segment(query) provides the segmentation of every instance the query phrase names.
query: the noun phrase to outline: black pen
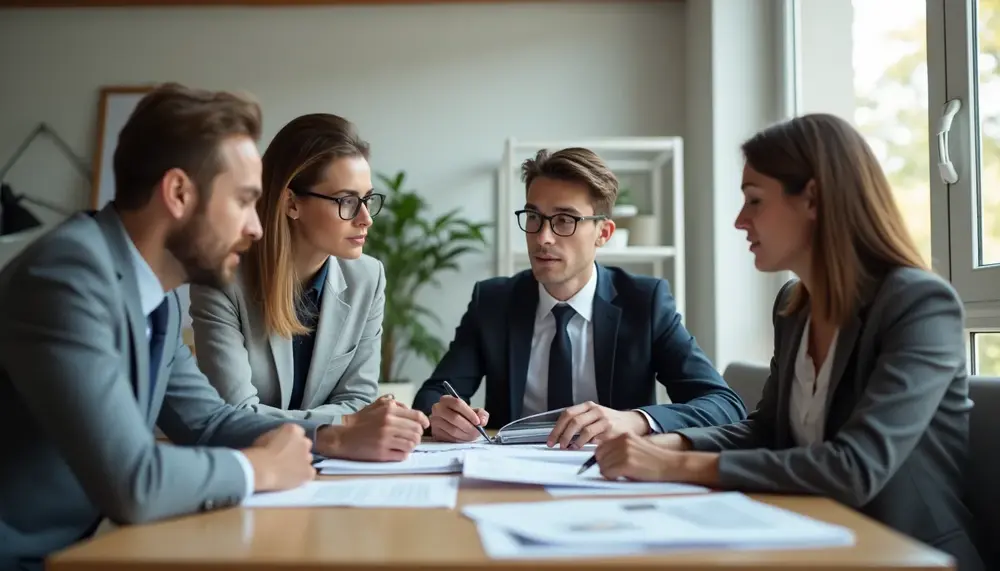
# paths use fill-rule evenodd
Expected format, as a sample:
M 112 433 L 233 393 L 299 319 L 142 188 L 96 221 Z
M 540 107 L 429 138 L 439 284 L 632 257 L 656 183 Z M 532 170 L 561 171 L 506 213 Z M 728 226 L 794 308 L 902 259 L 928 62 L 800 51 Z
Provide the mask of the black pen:
M 462 400 L 461 398 L 453 388 L 447 381 L 443 381 L 445 388 L 450 392 L 452 396 L 460 400 Z M 480 433 L 488 442 L 492 442 L 491 438 L 487 434 L 484 428 L 478 424 L 474 425 Z
M 577 475 L 580 475 L 593 466 L 597 463 L 596 455 L 592 455 L 582 466 L 578 471 Z

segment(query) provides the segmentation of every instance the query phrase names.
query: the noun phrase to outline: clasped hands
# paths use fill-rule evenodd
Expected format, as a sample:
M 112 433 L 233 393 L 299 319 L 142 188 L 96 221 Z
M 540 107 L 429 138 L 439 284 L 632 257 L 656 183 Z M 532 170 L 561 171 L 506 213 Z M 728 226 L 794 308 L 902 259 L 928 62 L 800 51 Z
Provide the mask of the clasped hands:
M 406 458 L 421 441 L 424 431 L 429 425 L 429 420 L 422 412 L 412 409 L 390 397 L 381 397 L 374 402 L 356 413 L 345 415 L 341 425 L 325 425 L 318 429 L 315 442 L 306 436 L 304 429 L 296 424 L 284 424 L 262 435 L 248 448 L 242 451 L 254 468 L 255 491 L 267 491 L 293 488 L 315 478 L 316 470 L 312 465 L 312 450 L 326 457 L 370 461 L 400 461 Z
M 622 434 L 647 435 L 651 429 L 642 413 L 635 411 L 617 411 L 589 401 L 566 408 L 559 417 L 547 440 L 547 446 L 571 449 L 578 449 L 589 443 L 598 443 L 611 437 Z M 431 409 L 430 424 L 432 434 L 436 440 L 456 442 L 473 441 L 482 438 L 475 426 L 486 426 L 490 414 L 482 408 L 472 408 L 464 400 L 445 394 Z

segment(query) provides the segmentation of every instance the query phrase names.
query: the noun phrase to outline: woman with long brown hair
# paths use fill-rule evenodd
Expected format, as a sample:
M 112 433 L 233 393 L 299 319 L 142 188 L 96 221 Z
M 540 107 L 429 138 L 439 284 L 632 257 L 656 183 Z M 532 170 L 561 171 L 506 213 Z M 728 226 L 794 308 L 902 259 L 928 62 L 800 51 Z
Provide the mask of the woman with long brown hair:
M 735 226 L 745 232 L 757 269 L 767 272 L 790 271 L 799 277 L 782 286 L 773 307 L 775 351 L 761 399 L 747 421 L 716 427 L 684 429 L 643 439 L 624 435 L 601 443 L 595 456 L 605 477 L 685 482 L 752 492 L 813 494 L 831 497 L 957 558 L 961 571 L 984 569 L 974 544 L 972 516 L 964 502 L 969 408 L 963 304 L 952 287 L 928 269 L 907 231 L 883 171 L 863 137 L 848 122 L 830 115 L 812 114 L 778 124 L 755 135 L 742 145 L 745 162 L 742 185 L 745 200 Z
M 262 174 L 263 190 L 256 207 L 263 227 L 263 237 L 251 245 L 234 283 L 222 289 L 191 286 L 191 312 L 198 365 L 227 403 L 273 416 L 314 420 L 343 426 L 353 436 L 344 438 L 353 448 L 347 457 L 401 458 L 419 443 L 427 418 L 390 398 L 377 399 L 385 278 L 381 262 L 361 253 L 368 233 L 385 197 L 373 190 L 368 144 L 360 138 L 354 125 L 340 116 L 319 113 L 300 116 L 283 127 L 274 137 L 263 156 Z

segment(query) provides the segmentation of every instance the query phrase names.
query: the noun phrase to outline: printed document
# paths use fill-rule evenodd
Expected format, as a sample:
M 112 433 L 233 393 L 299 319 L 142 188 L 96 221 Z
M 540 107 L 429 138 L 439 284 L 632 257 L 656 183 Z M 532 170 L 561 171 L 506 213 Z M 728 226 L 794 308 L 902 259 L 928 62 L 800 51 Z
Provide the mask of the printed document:
M 367 475 L 382 474 L 438 474 L 461 473 L 465 450 L 446 450 L 435 454 L 410 454 L 405 460 L 393 462 L 361 461 L 338 459 L 326 459 L 315 465 L 325 475 L 346 475 L 363 474 Z
M 242 505 L 249 508 L 327 507 L 396 508 L 455 508 L 460 477 L 456 476 L 436 477 L 409 477 L 365 478 L 329 481 L 313 480 L 297 488 L 285 491 L 258 493 L 246 498 Z
M 577 471 L 591 454 L 586 452 L 578 462 L 550 462 L 524 458 L 508 454 L 493 454 L 481 451 L 469 451 L 465 457 L 462 473 L 465 478 L 493 481 L 551 486 L 571 486 L 580 487 L 634 489 L 636 493 L 659 494 L 687 494 L 708 492 L 708 488 L 685 484 L 650 482 L 639 482 L 623 480 L 611 481 L 601 476 L 596 465 L 578 476 Z
M 567 547 L 595 550 L 602 546 L 614 549 L 609 553 L 618 554 L 626 546 L 635 553 L 656 549 L 779 549 L 851 545 L 855 541 L 852 530 L 820 521 L 757 501 L 737 492 L 728 492 L 668 498 L 562 500 L 549 502 L 489 504 L 466 506 L 461 511 L 490 536 L 482 538 L 487 551 L 492 540 L 493 545 L 504 543 L 496 537 L 501 531 L 509 536 L 500 552 L 514 553 L 524 547 L 551 546 L 554 551 L 565 551 Z

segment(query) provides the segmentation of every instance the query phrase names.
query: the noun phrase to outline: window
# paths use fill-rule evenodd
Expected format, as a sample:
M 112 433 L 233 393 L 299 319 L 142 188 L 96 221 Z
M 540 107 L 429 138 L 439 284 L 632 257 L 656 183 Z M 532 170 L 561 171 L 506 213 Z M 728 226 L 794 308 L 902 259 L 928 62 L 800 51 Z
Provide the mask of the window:
M 801 64 L 797 71 L 802 94 L 799 112 L 831 112 L 850 119 L 867 138 L 886 171 L 905 220 L 924 257 L 938 273 L 950 280 L 967 306 L 971 371 L 977 374 L 1000 376 L 1000 0 L 849 0 L 822 2 L 787 0 L 797 6 Z
M 993 377 L 1000 377 L 1000 332 L 981 332 L 972 334 L 972 371 L 974 374 Z
M 929 76 L 934 87 L 931 92 L 931 118 L 944 113 L 949 102 L 959 101 L 950 129 L 934 147 L 933 161 L 953 164 L 957 180 L 932 179 L 931 192 L 947 197 L 947 223 L 943 214 L 935 229 L 935 250 L 947 251 L 951 281 L 972 311 L 976 320 L 1000 324 L 1000 179 L 1000 10 L 1000 0 L 927 0 L 927 21 L 935 23 L 929 31 L 929 52 L 932 56 Z

